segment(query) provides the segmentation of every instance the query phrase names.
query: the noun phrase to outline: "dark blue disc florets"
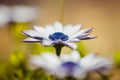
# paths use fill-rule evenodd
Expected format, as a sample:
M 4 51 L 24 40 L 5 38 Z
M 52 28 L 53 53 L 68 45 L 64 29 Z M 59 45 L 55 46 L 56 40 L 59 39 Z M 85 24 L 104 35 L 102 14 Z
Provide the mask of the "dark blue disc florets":
M 53 41 L 55 41 L 59 40 L 64 41 L 68 40 L 68 36 L 65 34 L 61 32 L 56 32 L 54 33 L 50 35 L 49 34 L 49 39 Z

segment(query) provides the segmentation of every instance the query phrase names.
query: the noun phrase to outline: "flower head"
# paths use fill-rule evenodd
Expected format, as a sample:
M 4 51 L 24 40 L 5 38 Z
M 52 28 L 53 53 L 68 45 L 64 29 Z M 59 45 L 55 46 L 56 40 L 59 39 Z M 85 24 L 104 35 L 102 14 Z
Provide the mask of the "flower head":
M 31 56 L 30 58 L 30 62 L 34 65 L 38 67 L 42 68 L 47 71 L 50 75 L 54 75 L 58 78 L 64 78 L 69 76 L 80 79 L 83 78 L 85 78 L 86 74 L 86 70 L 80 66 L 78 62 L 79 62 L 78 53 L 79 52 L 74 51 L 69 55 L 64 54 L 60 56 L 60 58 L 54 54 L 52 53 L 44 53 L 39 56 Z M 75 54 L 73 57 L 73 53 Z M 62 56 L 67 55 L 64 57 Z M 70 57 L 65 57 L 68 56 Z
M 25 39 L 24 38 L 24 42 L 38 42 L 42 43 L 43 46 L 53 46 L 59 44 L 65 45 L 71 48 L 76 49 L 77 47 L 78 46 L 74 44 L 74 42 L 78 42 L 82 40 L 92 39 L 96 37 L 95 36 L 91 36 L 89 35 L 92 30 L 92 28 L 90 28 L 78 31 L 80 30 L 78 29 L 80 29 L 82 25 L 80 24 L 74 26 L 70 24 L 65 26 L 64 28 L 63 25 L 59 22 L 55 22 L 53 26 L 51 25 L 46 25 L 45 28 L 44 28 L 40 26 L 34 26 L 34 30 L 27 30 L 23 31 L 23 34 L 29 37 Z
M 37 8 L 36 7 L 28 6 L 19 5 L 12 8 L 12 20 L 15 22 L 29 22 L 34 21 L 37 17 L 39 12 Z
M 4 27 L 3 26 L 8 24 L 11 20 L 11 17 L 10 12 L 11 8 L 8 8 L 10 7 L 0 5 L 0 27 Z
M 73 77 L 77 79 L 82 79 L 86 77 L 88 71 L 89 72 L 94 71 L 98 71 L 102 72 L 106 71 L 111 68 L 112 64 L 113 63 L 109 60 L 108 59 L 96 56 L 94 54 L 90 54 L 82 58 L 80 58 L 80 56 L 78 52 L 77 51 L 73 51 L 69 54 L 62 54 L 61 53 L 60 58 L 57 56 L 51 53 L 45 53 L 39 56 L 40 57 L 34 56 L 33 55 L 30 59 L 31 63 L 35 65 L 36 66 L 40 67 L 44 69 L 49 73 L 52 75 L 54 75 L 58 77 L 59 78 L 64 78 L 69 76 Z M 103 62 L 104 60 L 104 64 Z

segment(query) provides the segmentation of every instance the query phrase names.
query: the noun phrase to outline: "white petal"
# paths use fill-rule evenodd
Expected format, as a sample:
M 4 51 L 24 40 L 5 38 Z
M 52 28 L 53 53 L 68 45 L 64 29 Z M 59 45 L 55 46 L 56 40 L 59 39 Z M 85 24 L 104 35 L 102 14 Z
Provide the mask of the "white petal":
M 65 44 L 69 47 L 73 49 L 77 49 L 77 45 L 73 43 L 64 42 L 66 43 L 63 44 Z
M 39 35 L 43 37 L 48 38 L 49 34 L 43 27 L 35 26 L 34 25 L 34 29 L 38 32 L 39 32 Z
M 66 42 L 79 42 L 81 40 L 77 38 L 73 38 L 71 39 L 70 39 Z
M 71 36 L 71 38 L 75 38 L 81 36 L 83 37 L 86 36 L 91 32 L 92 28 L 86 28 L 88 29 L 84 29 L 79 31 Z
M 78 32 L 82 25 L 83 24 L 77 24 L 79 25 L 75 25 L 71 30 L 71 35 L 77 32 Z
M 78 51 L 74 50 L 73 50 L 70 55 L 70 57 L 71 61 L 76 62 L 78 62 L 80 59 L 80 55 Z
M 73 28 L 73 25 L 66 25 L 64 29 L 64 33 L 70 36 L 77 32 L 78 32 L 82 25 L 83 24 L 77 24 L 79 25 L 75 25 Z
M 58 32 L 63 32 L 63 25 L 59 22 L 55 22 L 54 25 L 55 31 Z
M 71 29 L 73 29 L 73 25 L 71 24 L 67 25 L 64 27 L 64 28 L 63 32 L 69 36 L 70 34 L 71 36 Z
M 93 27 L 92 27 L 85 29 L 81 30 L 81 33 L 90 33 L 92 31 Z
M 33 37 L 41 37 L 38 32 L 37 32 L 33 30 L 24 30 L 23 33 L 25 35 Z
M 22 41 L 26 42 L 41 42 L 41 40 L 32 38 L 27 38 Z
M 72 37 L 69 38 L 75 38 L 81 36 L 83 37 L 88 35 L 88 33 L 83 33 L 80 31 L 76 33 L 70 36 Z
M 52 41 L 45 39 L 42 41 L 42 45 L 47 46 L 52 46 Z
M 46 25 L 46 30 L 49 34 L 53 34 L 55 31 L 53 26 L 51 25 Z

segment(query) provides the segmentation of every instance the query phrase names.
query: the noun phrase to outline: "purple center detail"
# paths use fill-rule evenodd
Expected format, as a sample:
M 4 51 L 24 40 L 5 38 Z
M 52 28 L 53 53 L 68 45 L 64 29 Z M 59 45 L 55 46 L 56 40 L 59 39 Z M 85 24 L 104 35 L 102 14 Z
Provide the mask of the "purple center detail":
M 72 74 L 74 72 L 75 68 L 80 67 L 77 63 L 73 62 L 66 62 L 62 64 L 62 67 L 66 69 L 68 74 Z

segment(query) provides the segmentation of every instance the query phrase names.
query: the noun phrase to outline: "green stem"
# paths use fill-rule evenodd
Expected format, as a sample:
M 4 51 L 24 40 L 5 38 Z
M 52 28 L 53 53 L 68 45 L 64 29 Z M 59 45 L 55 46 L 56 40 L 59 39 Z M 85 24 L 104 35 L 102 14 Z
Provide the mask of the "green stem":
M 60 56 L 61 50 L 63 46 L 64 48 L 64 44 L 60 44 L 62 43 L 58 44 L 60 43 L 56 44 L 55 43 L 54 47 L 56 51 L 56 55 L 59 56 Z
M 60 56 L 61 51 L 62 47 L 55 47 L 56 52 L 57 56 Z

